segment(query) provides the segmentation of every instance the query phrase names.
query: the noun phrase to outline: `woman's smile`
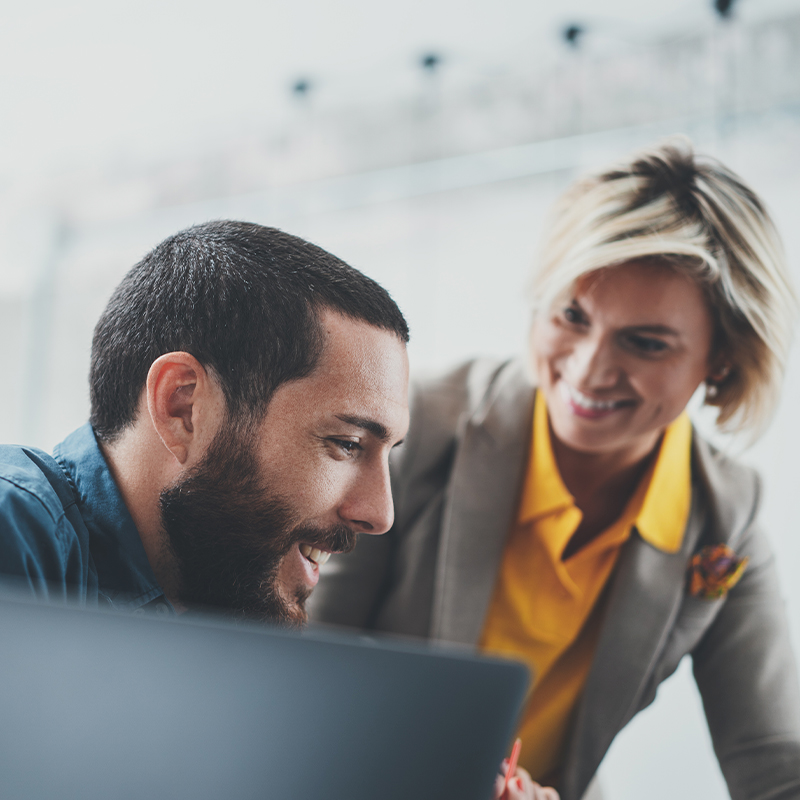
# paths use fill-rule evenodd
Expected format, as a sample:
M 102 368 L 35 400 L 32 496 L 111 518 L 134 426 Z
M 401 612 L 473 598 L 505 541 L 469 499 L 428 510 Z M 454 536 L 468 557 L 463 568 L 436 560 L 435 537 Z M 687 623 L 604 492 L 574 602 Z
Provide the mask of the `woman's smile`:
M 574 387 L 562 378 L 556 384 L 562 400 L 575 415 L 586 419 L 602 419 L 620 410 L 634 406 L 636 401 L 632 398 L 609 399 L 594 398 Z
M 703 290 L 697 283 L 662 262 L 634 261 L 594 272 L 579 280 L 569 300 L 535 322 L 532 339 L 532 355 L 539 386 L 545 395 L 553 433 L 562 445 L 579 452 L 604 453 L 626 450 L 643 458 L 655 445 L 664 429 L 682 412 L 697 387 L 709 375 L 713 325 Z

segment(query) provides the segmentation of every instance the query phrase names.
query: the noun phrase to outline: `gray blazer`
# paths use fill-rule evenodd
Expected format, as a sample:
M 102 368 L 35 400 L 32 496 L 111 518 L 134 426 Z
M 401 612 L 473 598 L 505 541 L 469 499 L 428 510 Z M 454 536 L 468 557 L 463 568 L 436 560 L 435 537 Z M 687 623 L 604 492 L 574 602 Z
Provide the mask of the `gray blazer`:
M 608 587 L 601 634 L 590 673 L 571 726 L 560 789 L 562 800 L 580 799 L 615 736 L 637 712 L 652 702 L 659 684 L 674 672 L 683 655 L 690 654 L 717 756 L 733 800 L 800 800 L 800 692 L 773 558 L 767 541 L 754 522 L 761 488 L 754 472 L 728 460 L 695 434 L 693 442 L 692 503 L 682 548 L 677 554 L 662 553 L 634 534 L 625 544 Z M 314 620 L 473 645 L 480 635 L 507 537 L 516 513 L 531 431 L 533 390 L 518 362 L 474 361 L 441 378 L 416 385 L 412 393 L 411 430 L 392 468 L 396 515 L 394 528 L 384 537 L 363 536 L 353 554 L 332 559 L 310 609 Z M 701 546 L 724 542 L 750 561 L 741 581 L 724 599 L 702 600 L 687 594 L 687 564 Z

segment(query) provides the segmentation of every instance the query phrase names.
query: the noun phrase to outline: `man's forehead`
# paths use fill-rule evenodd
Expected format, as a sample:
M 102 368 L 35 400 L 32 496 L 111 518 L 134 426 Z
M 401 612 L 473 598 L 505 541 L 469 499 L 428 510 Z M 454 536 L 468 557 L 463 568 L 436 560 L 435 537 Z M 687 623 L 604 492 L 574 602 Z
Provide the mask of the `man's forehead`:
M 399 390 L 406 391 L 408 376 L 408 363 L 405 343 L 394 333 L 359 320 L 353 320 L 329 311 L 324 321 L 326 333 L 325 343 L 317 366 L 309 377 L 324 381 L 331 381 L 346 389 L 350 384 L 361 391 L 394 394 Z
M 332 378 L 328 381 L 322 379 L 318 386 L 322 391 L 316 394 L 316 401 L 313 414 L 319 420 L 347 425 L 360 429 L 371 434 L 380 440 L 388 440 L 404 436 L 407 429 L 409 416 L 407 382 L 396 381 L 396 391 L 381 385 L 355 380 L 346 380 L 343 385 Z
M 408 424 L 408 363 L 405 345 L 394 333 L 336 314 L 326 318 L 326 345 L 314 370 L 307 376 L 279 387 L 267 413 L 274 421 L 276 413 L 291 416 L 297 422 L 304 418 L 313 424 L 324 423 L 354 425 L 382 440 L 396 440 L 404 437 Z
M 395 332 L 374 325 L 359 319 L 354 319 L 333 311 L 324 311 L 320 320 L 324 336 L 322 352 L 320 358 L 320 366 L 325 362 L 346 356 L 358 358 L 380 357 L 381 353 L 376 351 L 376 344 L 379 351 L 386 347 L 405 352 L 405 344 Z

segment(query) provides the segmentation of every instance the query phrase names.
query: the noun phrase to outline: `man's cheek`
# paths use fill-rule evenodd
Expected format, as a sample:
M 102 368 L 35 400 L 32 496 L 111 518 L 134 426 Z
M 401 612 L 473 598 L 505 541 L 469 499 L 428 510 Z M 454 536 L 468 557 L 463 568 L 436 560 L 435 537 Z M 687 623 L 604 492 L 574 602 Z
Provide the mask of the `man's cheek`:
M 299 476 L 294 488 L 294 493 L 289 495 L 290 502 L 304 520 L 310 520 L 319 519 L 322 523 L 338 507 L 340 491 L 335 469 L 316 470 L 311 474 Z

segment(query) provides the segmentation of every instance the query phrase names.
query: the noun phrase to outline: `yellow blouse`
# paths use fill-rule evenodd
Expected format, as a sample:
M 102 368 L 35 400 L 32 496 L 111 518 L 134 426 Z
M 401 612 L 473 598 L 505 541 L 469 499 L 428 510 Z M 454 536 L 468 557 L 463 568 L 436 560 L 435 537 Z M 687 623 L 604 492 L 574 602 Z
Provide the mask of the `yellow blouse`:
M 488 652 L 519 659 L 531 666 L 535 681 L 518 730 L 523 742 L 519 763 L 538 780 L 547 780 L 560 766 L 568 725 L 590 667 L 599 633 L 602 602 L 597 602 L 612 572 L 622 544 L 628 539 L 634 526 L 645 541 L 661 550 L 672 554 L 680 548 L 689 512 L 691 497 L 690 451 L 692 426 L 685 412 L 666 428 L 658 455 L 617 521 L 591 542 L 562 562 L 562 552 L 583 518 L 561 478 L 552 450 L 547 409 L 542 392 L 536 393 L 533 432 L 527 472 L 517 518 L 509 536 L 481 639 L 481 647 Z

